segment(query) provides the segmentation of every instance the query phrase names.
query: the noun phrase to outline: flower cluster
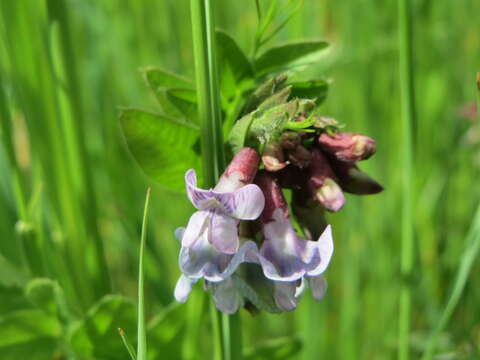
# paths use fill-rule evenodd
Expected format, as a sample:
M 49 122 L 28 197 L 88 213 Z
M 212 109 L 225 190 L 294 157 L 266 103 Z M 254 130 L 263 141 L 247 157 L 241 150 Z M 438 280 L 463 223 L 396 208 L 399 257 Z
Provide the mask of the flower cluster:
M 365 135 L 341 132 L 336 120 L 315 114 L 315 101 L 308 99 L 290 99 L 290 87 L 280 88 L 286 77 L 280 77 L 264 84 L 255 92 L 247 106 L 249 110 L 234 126 L 230 142 L 236 154 L 214 188 L 205 190 L 198 187 L 195 171 L 191 168 L 185 176 L 188 198 L 198 211 L 192 215 L 186 227 L 177 229 L 176 234 L 181 243 L 179 263 L 182 274 L 176 285 L 175 298 L 182 303 L 186 301 L 194 283 L 201 279 L 205 279 L 205 288 L 211 290 L 217 308 L 224 313 L 233 313 L 243 306 L 250 310 L 257 308 L 272 312 L 293 311 L 306 287 L 310 287 L 314 299 L 319 300 L 325 295 L 327 284 L 323 275 L 329 264 L 333 253 L 332 231 L 325 219 L 325 211 L 336 212 L 345 205 L 344 192 L 362 195 L 376 193 L 383 190 L 379 184 L 358 168 L 357 162 L 367 159 L 375 153 L 375 141 Z M 290 189 L 292 194 L 291 213 L 282 189 Z
M 182 273 L 175 290 L 175 298 L 181 302 L 186 301 L 193 284 L 201 278 L 206 279 L 207 287 L 212 288 L 217 307 L 223 312 L 233 313 L 242 305 L 244 296 L 234 283 L 232 276 L 242 263 L 254 263 L 260 265 L 266 278 L 272 281 L 274 290 L 273 296 L 278 310 L 287 311 L 294 310 L 305 281 L 312 287 L 315 298 L 320 299 L 325 292 L 326 284 L 321 275 L 327 267 L 333 252 L 333 243 L 329 226 L 317 241 L 309 241 L 297 236 L 289 219 L 288 208 L 277 180 L 265 171 L 257 172 L 260 158 L 257 152 L 251 148 L 244 148 L 234 158 L 214 189 L 204 190 L 197 187 L 195 171 L 190 169 L 185 177 L 187 191 L 189 199 L 198 211 L 192 215 L 186 228 L 178 228 L 175 235 L 182 241 L 179 262 Z M 263 240 L 260 248 L 255 241 L 239 236 L 239 225 L 241 221 L 250 222 L 251 228 L 257 227 L 262 235 Z

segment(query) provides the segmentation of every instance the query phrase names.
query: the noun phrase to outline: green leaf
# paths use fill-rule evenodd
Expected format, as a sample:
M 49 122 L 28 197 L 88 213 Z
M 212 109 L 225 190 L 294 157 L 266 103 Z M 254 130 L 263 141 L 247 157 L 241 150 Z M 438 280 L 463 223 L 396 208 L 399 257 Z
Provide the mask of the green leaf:
M 287 122 L 292 120 L 298 110 L 299 104 L 298 98 L 287 103 L 281 104 L 269 109 L 259 117 L 254 119 L 250 126 L 246 144 L 250 146 L 255 146 L 258 144 L 266 144 L 272 141 L 275 141 L 280 135 L 284 128 L 284 126 Z M 248 142 L 253 140 L 253 143 Z
M 144 69 L 144 76 L 147 83 L 154 93 L 154 94 L 164 113 L 177 117 L 184 115 L 179 111 L 176 104 L 172 103 L 167 94 L 167 90 L 171 88 L 180 88 L 194 91 L 194 84 L 187 79 L 176 74 L 154 67 L 149 67 Z
M 182 89 L 176 88 L 174 89 L 167 89 L 166 92 L 167 99 L 173 104 L 178 111 L 185 116 L 186 120 L 193 123 L 198 124 L 198 111 L 196 95 L 195 91 L 190 89 Z
M 327 42 L 315 40 L 311 40 L 309 41 L 304 41 L 287 43 L 275 46 L 270 48 L 260 55 L 255 62 L 255 72 L 260 75 L 279 70 L 296 61 L 306 56 L 324 49 L 328 46 Z
M 222 93 L 228 97 L 234 95 L 238 90 L 239 86 L 243 80 L 254 77 L 254 72 L 251 62 L 232 37 L 222 30 L 216 30 L 216 36 L 218 55 L 222 69 L 221 75 L 222 89 Z
M 148 337 L 150 342 L 156 346 L 149 348 L 149 360 L 160 360 L 165 358 L 165 354 L 178 354 L 178 360 L 180 357 L 179 350 L 182 346 L 186 321 L 186 313 L 184 308 L 179 303 L 175 302 L 171 304 L 152 320 L 148 326 Z M 172 358 L 173 360 L 177 358 Z
M 271 340 L 257 347 L 251 349 L 247 349 L 245 353 L 244 360 L 262 360 L 266 359 L 273 360 L 282 360 L 291 359 L 294 355 L 298 354 L 302 347 L 302 343 L 300 339 L 296 338 L 288 337 Z
M 147 175 L 151 177 L 161 185 L 171 190 L 184 191 L 184 185 L 183 178 L 186 171 L 190 168 L 195 168 L 201 184 L 201 158 L 195 153 L 194 148 L 199 136 L 198 130 L 195 126 L 163 116 L 136 109 L 128 109 L 121 112 L 120 119 L 122 129 L 129 149 L 135 159 Z
M 324 80 L 312 80 L 310 81 L 294 82 L 289 84 L 291 87 L 291 92 L 292 96 L 304 99 L 316 99 L 316 104 L 318 105 L 322 103 L 326 99 L 328 91 L 328 82 Z
M 228 141 L 233 153 L 235 154 L 245 147 L 245 142 L 246 142 L 249 130 L 252 123 L 255 118 L 256 113 L 254 112 L 249 114 L 248 114 L 243 117 L 235 123 L 230 133 Z
M 176 74 L 154 67 L 148 67 L 143 70 L 145 78 L 148 84 L 152 89 L 154 91 L 159 88 L 185 88 L 194 89 L 194 84 L 188 79 Z
M 271 79 L 260 85 L 251 95 L 248 99 L 243 114 L 247 114 L 254 110 L 263 102 L 268 98 L 277 92 L 287 80 L 287 75 L 283 74 Z
M 23 288 L 18 287 L 14 286 L 9 287 L 0 285 L 0 315 L 10 312 L 14 310 L 18 310 L 27 308 L 31 307 L 31 305 L 26 298 L 24 293 Z
M 29 309 L 14 311 L 4 316 L 0 317 L 0 352 L 2 360 L 17 360 L 21 359 L 40 360 L 51 359 L 57 347 L 57 343 L 61 333 L 61 327 L 56 318 L 48 315 L 44 312 L 40 310 Z
M 133 337 L 136 332 L 136 312 L 134 304 L 126 298 L 116 295 L 108 295 L 103 298 L 89 310 L 85 318 L 75 325 L 70 335 L 70 341 L 73 349 L 80 357 L 92 357 L 97 359 L 114 360 L 119 360 L 128 359 L 129 355 L 125 350 L 121 340 L 118 334 L 118 328 L 122 328 Z
M 30 301 L 33 304 L 38 308 L 53 316 L 56 316 L 58 311 L 57 304 L 57 296 L 58 286 L 56 282 L 50 279 L 44 278 L 38 278 L 30 281 L 27 285 L 25 291 L 26 296 Z
M 0 254 L 0 285 L 11 286 L 15 285 L 22 286 L 27 280 L 27 276 L 24 271 L 24 270 L 14 265 L 8 260 Z

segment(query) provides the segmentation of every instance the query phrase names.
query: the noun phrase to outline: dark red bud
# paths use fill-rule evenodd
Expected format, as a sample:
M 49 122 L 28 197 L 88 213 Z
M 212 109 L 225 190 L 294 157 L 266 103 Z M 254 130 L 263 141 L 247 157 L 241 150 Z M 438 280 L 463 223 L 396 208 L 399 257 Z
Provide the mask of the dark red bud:
M 217 191 L 233 191 L 247 184 L 252 183 L 258 169 L 260 158 L 256 150 L 252 148 L 246 147 L 239 151 L 234 157 L 221 177 L 215 189 Z
M 259 186 L 263 193 L 265 198 L 265 206 L 261 216 L 260 215 L 260 220 L 264 223 L 268 222 L 272 220 L 273 212 L 277 209 L 281 209 L 286 218 L 288 215 L 288 207 L 284 197 L 280 186 L 275 178 L 270 174 L 265 171 L 259 171 L 255 179 L 254 183 Z
M 366 173 L 361 171 L 354 163 L 344 163 L 346 162 L 332 160 L 331 163 L 336 174 L 340 185 L 343 190 L 350 193 L 360 195 L 366 195 L 375 194 L 383 191 L 383 187 Z
M 354 162 L 367 159 L 375 153 L 376 149 L 376 144 L 373 139 L 360 134 L 348 133 L 338 133 L 331 135 L 325 132 L 318 137 L 318 143 L 323 150 L 340 160 L 350 162 Z

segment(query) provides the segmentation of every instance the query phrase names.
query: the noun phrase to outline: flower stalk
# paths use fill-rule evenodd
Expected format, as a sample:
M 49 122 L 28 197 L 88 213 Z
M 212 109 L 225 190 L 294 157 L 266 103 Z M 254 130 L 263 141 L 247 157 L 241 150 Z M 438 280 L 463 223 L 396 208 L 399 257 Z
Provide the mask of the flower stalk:
M 219 83 L 216 61 L 213 12 L 212 0 L 191 0 L 191 15 L 193 38 L 197 95 L 200 124 L 204 182 L 205 188 L 212 188 L 225 167 L 225 158 L 223 149 L 222 126 L 220 106 Z M 212 304 L 211 309 L 212 322 L 214 334 L 214 359 L 240 359 L 242 353 L 240 336 L 232 340 L 231 335 L 240 333 L 239 318 L 231 323 L 229 315 L 221 315 Z
M 400 295 L 399 314 L 398 353 L 398 360 L 408 360 L 410 356 L 409 340 L 411 316 L 411 287 L 409 283 L 412 271 L 414 258 L 414 242 L 412 184 L 413 152 L 412 125 L 415 121 L 414 82 L 413 77 L 414 73 L 412 48 L 413 44 L 412 37 L 412 23 L 411 0 L 398 0 L 399 28 L 399 63 L 402 134 L 403 141 L 402 148 L 403 171 L 402 188 L 402 210 L 401 223 L 402 227 L 401 244 L 401 259 L 400 270 L 403 282 Z

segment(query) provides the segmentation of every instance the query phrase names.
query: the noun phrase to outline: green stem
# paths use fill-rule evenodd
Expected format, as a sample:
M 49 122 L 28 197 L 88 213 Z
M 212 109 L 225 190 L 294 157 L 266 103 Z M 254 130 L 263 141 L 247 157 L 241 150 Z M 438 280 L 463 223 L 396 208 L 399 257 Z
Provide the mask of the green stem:
M 137 360 L 146 360 L 147 358 L 146 324 L 145 321 L 144 298 L 144 259 L 146 236 L 147 230 L 148 216 L 150 197 L 151 190 L 148 187 L 147 191 L 142 224 L 141 239 L 139 261 L 138 288 L 138 315 L 137 319 L 138 323 L 137 338 Z
M 402 284 L 400 296 L 398 347 L 399 345 L 398 359 L 403 360 L 409 359 L 409 340 L 411 309 L 411 297 L 410 278 L 413 266 L 414 254 L 413 205 L 412 197 L 413 187 L 412 179 L 413 153 L 412 126 L 415 114 L 412 48 L 412 18 L 410 5 L 410 0 L 398 0 L 399 20 L 399 62 L 402 120 L 402 131 L 403 141 L 402 152 L 403 168 L 402 209 L 401 266 Z
M 214 186 L 225 166 L 225 160 L 223 144 L 221 111 L 220 104 L 219 81 L 216 62 L 213 12 L 212 11 L 212 0 L 191 0 L 191 10 L 196 79 L 197 94 L 201 133 L 201 146 L 203 161 L 204 186 L 209 188 Z M 218 360 L 225 359 L 241 359 L 241 338 L 237 335 L 241 332 L 239 321 L 232 320 L 227 315 L 223 315 L 223 320 L 213 304 L 210 304 L 214 337 L 214 358 Z M 232 351 L 239 348 L 240 351 Z
M 455 282 L 450 297 L 439 321 L 432 333 L 427 344 L 422 360 L 431 360 L 437 343 L 438 337 L 441 332 L 447 324 L 451 317 L 460 299 L 473 266 L 480 250 L 480 206 L 479 204 L 477 211 L 465 241 L 466 246 L 462 256 L 460 265 L 457 273 Z

